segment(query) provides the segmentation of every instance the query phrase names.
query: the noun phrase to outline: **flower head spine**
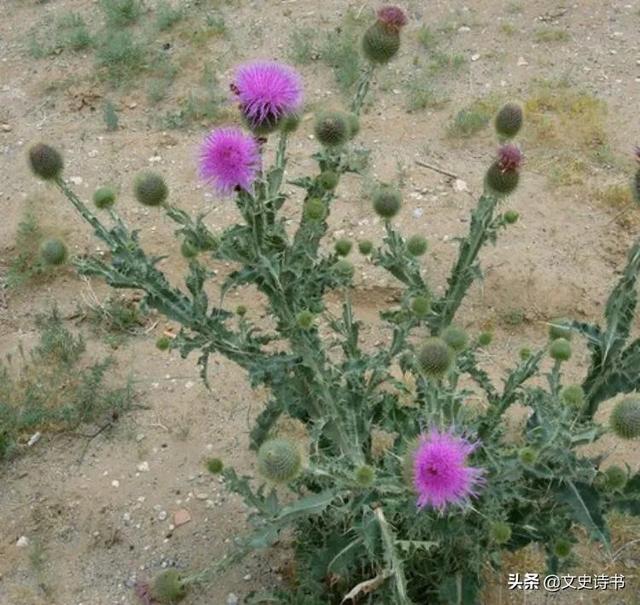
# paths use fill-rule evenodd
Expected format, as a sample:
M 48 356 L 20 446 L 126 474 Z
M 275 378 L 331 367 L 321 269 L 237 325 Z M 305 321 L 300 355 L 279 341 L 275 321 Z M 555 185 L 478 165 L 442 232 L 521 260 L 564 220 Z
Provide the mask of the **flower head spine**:
M 237 69 L 231 89 L 238 98 L 242 112 L 252 128 L 258 128 L 268 125 L 274 125 L 282 118 L 295 113 L 301 109 L 303 97 L 301 77 L 292 67 L 275 62 L 257 61 L 242 65 Z
M 237 128 L 221 128 L 213 131 L 205 140 L 201 148 L 200 161 L 200 175 L 206 181 L 212 184 L 222 195 L 228 195 L 238 188 L 249 191 L 260 169 L 261 161 L 259 145 L 253 136 L 247 134 Z
M 477 489 L 484 482 L 483 477 L 484 469 L 467 466 L 467 458 L 476 448 L 478 444 L 456 435 L 451 431 L 440 431 L 432 428 L 429 433 L 421 435 L 418 446 L 413 455 L 413 486 L 418 495 L 417 505 L 419 509 L 428 506 L 442 510 L 448 505 L 462 505 L 471 497 L 477 495 Z

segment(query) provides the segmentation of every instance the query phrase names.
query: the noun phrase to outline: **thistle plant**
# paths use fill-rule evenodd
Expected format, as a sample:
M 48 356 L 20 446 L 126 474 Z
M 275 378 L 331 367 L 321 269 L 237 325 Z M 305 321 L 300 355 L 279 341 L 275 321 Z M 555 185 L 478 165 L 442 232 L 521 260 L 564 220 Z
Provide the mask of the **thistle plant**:
M 404 605 L 415 603 L 477 604 L 485 574 L 500 569 L 501 553 L 535 543 L 546 549 L 548 568 L 555 572 L 567 563 L 579 524 L 608 548 L 610 538 L 604 514 L 613 508 L 640 514 L 640 475 L 600 481 L 602 457 L 587 456 L 579 446 L 594 443 L 609 429 L 622 438 L 636 438 L 640 426 L 637 400 L 617 407 L 609 426 L 597 425 L 592 418 L 600 401 L 637 388 L 640 348 L 637 340 L 625 347 L 636 302 L 635 281 L 640 262 L 640 242 L 634 246 L 628 264 L 606 307 L 607 328 L 567 320 L 553 329 L 550 341 L 536 351 L 525 350 L 498 388 L 479 362 L 478 350 L 491 344 L 491 334 L 468 335 L 457 313 L 472 284 L 481 277 L 480 251 L 514 221 L 513 209 L 503 209 L 504 201 L 518 189 L 524 156 L 513 140 L 523 121 L 514 104 L 502 109 L 495 120 L 500 148 L 489 162 L 483 189 L 441 297 L 422 269 L 427 234 L 401 235 L 392 222 L 402 210 L 402 194 L 388 183 L 377 184 L 370 207 L 383 221 L 382 242 L 360 241 L 357 250 L 398 280 L 401 304 L 380 314 L 391 340 L 388 346 L 365 347 L 360 338 L 361 324 L 351 302 L 358 259 L 349 240 L 324 245 L 343 175 L 360 171 L 351 160 L 353 138 L 367 133 L 367 118 L 360 113 L 376 74 L 398 51 L 407 17 L 398 7 L 384 7 L 364 36 L 362 48 L 367 60 L 350 107 L 315 115 L 317 171 L 304 177 L 287 171 L 287 145 L 301 116 L 302 80 L 290 67 L 277 63 L 253 62 L 240 66 L 231 85 L 244 127 L 222 127 L 207 136 L 200 149 L 199 175 L 228 203 L 235 202 L 242 220 L 214 236 L 203 214 L 192 217 L 173 203 L 170 190 L 160 175 L 146 174 L 134 180 L 134 197 L 176 223 L 176 247 L 188 260 L 184 289 L 170 283 L 157 265 L 161 258 L 144 253 L 136 233 L 126 226 L 113 203 L 97 203 L 99 215 L 91 211 L 63 178 L 61 153 L 43 144 L 29 155 L 34 174 L 55 184 L 110 250 L 110 257 L 80 257 L 73 260 L 80 274 L 101 278 L 113 287 L 143 291 L 143 303 L 181 326 L 177 337 L 157 343 L 186 357 L 196 352 L 204 381 L 210 355 L 223 355 L 243 368 L 253 386 L 266 388 L 269 398 L 249 434 L 255 457 L 255 483 L 219 460 L 208 467 L 226 478 L 226 486 L 246 499 L 253 528 L 224 558 L 205 569 L 182 575 L 165 575 L 138 589 L 140 598 L 180 598 L 193 584 L 204 584 L 252 550 L 269 548 L 286 528 L 295 533 L 296 578 L 293 586 L 255 597 L 253 602 L 335 604 L 350 601 Z M 562 368 L 571 354 L 570 333 L 586 334 L 594 356 L 583 385 L 564 385 Z M 274 328 L 260 328 L 242 304 L 234 314 L 225 305 L 228 293 L 250 283 L 263 294 Z M 515 402 L 530 409 L 517 448 L 505 443 L 506 416 Z M 221 285 L 219 299 L 213 300 L 207 287 L 213 260 L 230 263 L 234 268 Z M 306 438 L 279 435 L 280 422 L 294 420 L 304 427 Z M 329 291 L 342 296 L 341 312 L 333 315 L 324 302 Z M 287 216 L 300 216 L 294 229 L 287 229 Z M 299 196 L 284 190 L 285 182 L 301 191 Z M 479 395 L 483 404 L 473 407 L 470 395 Z M 546 372 L 547 383 L 531 380 Z M 397 367 L 408 379 L 398 380 Z

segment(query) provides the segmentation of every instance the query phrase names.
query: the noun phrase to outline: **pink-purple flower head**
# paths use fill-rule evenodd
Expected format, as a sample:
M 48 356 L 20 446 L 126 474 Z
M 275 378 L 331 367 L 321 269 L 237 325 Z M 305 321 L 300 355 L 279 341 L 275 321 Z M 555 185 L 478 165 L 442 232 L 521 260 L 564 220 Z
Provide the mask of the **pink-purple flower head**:
M 242 65 L 237 68 L 232 89 L 238 98 L 241 110 L 250 127 L 259 132 L 265 133 L 274 130 L 278 125 L 281 119 L 299 111 L 302 105 L 303 98 L 301 77 L 294 69 L 281 63 L 264 61 L 257 61 Z
M 418 496 L 417 504 L 418 508 L 430 507 L 441 510 L 450 505 L 463 505 L 471 497 L 477 495 L 477 490 L 483 483 L 483 469 L 467 466 L 467 459 L 477 446 L 463 437 L 455 435 L 452 431 L 440 431 L 432 428 L 429 432 L 420 436 L 417 447 L 413 455 L 412 475 L 414 488 Z
M 207 136 L 201 148 L 199 169 L 201 177 L 215 187 L 220 194 L 227 195 L 238 189 L 250 190 L 260 170 L 261 164 L 260 150 L 259 145 L 255 138 L 238 128 L 229 127 L 217 129 Z
M 407 24 L 407 18 L 403 10 L 396 6 L 388 5 L 380 8 L 377 12 L 378 21 L 385 25 L 388 28 L 398 31 Z
M 524 160 L 524 156 L 520 149 L 515 145 L 511 143 L 500 146 L 498 153 L 498 164 L 502 172 L 518 170 L 521 166 Z

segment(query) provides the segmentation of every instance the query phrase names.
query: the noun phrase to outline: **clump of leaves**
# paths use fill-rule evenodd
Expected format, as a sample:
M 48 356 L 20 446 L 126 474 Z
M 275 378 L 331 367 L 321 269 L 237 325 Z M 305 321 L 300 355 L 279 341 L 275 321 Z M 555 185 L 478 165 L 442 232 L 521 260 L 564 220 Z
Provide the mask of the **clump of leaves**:
M 37 317 L 36 326 L 39 331 L 39 341 L 27 355 L 21 347 L 17 358 L 10 357 L 4 362 L 0 362 L 0 459 L 7 459 L 19 451 L 22 443 L 35 432 L 67 430 L 77 428 L 80 424 L 106 418 L 126 410 L 132 403 L 132 391 L 130 386 L 115 388 L 106 385 L 108 373 L 114 363 L 110 358 L 93 364 L 84 364 L 85 342 L 83 338 L 72 333 L 66 328 L 57 310 L 53 309 L 50 314 Z
M 147 60 L 147 52 L 144 43 L 137 41 L 135 36 L 127 29 L 106 29 L 98 41 L 95 56 L 97 66 L 113 84 L 120 84 L 138 74 L 145 68 Z
M 476 100 L 456 114 L 453 121 L 449 126 L 447 132 L 451 138 L 468 138 L 473 136 L 486 128 L 489 124 L 497 109 L 497 103 L 492 98 L 482 98 Z
M 135 23 L 142 13 L 142 6 L 139 0 L 100 0 L 100 6 L 104 14 L 107 25 L 114 28 L 125 26 Z
M 117 130 L 119 126 L 119 122 L 118 113 L 115 106 L 112 101 L 107 99 L 103 105 L 103 118 L 106 128 L 108 132 L 112 132 Z
M 315 47 L 315 42 L 317 31 L 311 28 L 295 28 L 290 35 L 289 50 L 289 55 L 290 59 L 294 64 L 301 65 L 306 65 L 310 63 L 316 58 L 317 54 Z
M 159 31 L 165 31 L 170 29 L 184 18 L 185 14 L 183 9 L 179 7 L 174 7 L 164 0 L 157 7 L 155 15 L 155 22 L 156 26 Z

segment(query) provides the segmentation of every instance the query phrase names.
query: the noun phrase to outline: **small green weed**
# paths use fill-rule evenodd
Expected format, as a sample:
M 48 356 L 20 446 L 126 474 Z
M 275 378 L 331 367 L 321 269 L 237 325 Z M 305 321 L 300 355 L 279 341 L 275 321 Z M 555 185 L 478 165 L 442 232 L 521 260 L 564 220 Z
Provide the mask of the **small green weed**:
M 534 36 L 534 40 L 539 43 L 567 42 L 570 38 L 569 33 L 565 30 L 554 27 L 544 27 L 535 31 Z
M 115 84 L 120 84 L 142 71 L 145 67 L 147 58 L 145 49 L 143 44 L 135 41 L 131 33 L 126 30 L 105 30 L 96 50 L 96 60 L 98 68 L 103 71 L 108 79 Z
M 139 0 L 100 0 L 100 5 L 103 11 L 107 25 L 111 27 L 122 27 L 136 22 L 142 13 L 142 6 Z
M 114 104 L 108 99 L 104 102 L 103 109 L 103 117 L 104 121 L 107 131 L 112 132 L 118 129 L 119 125 L 119 120 L 117 111 Z
M 309 28 L 301 28 L 293 30 L 290 36 L 289 47 L 289 59 L 295 64 L 302 65 L 306 65 L 312 62 L 316 56 L 315 46 L 316 30 Z
M 459 111 L 454 118 L 453 122 L 448 129 L 448 135 L 452 138 L 468 138 L 476 134 L 488 126 L 499 105 L 493 99 L 483 98 L 475 101 L 467 107 Z
M 114 365 L 110 358 L 90 365 L 81 364 L 86 347 L 83 337 L 72 334 L 64 325 L 57 310 L 53 309 L 52 313 L 37 317 L 36 325 L 40 333 L 39 342 L 28 355 L 20 348 L 20 368 L 15 368 L 14 360 L 10 357 L 0 364 L 0 460 L 9 458 L 16 454 L 22 439 L 36 431 L 73 429 L 83 423 L 93 421 L 108 414 L 116 414 L 128 408 L 132 401 L 131 387 L 111 388 L 105 384 L 108 370 Z
M 420 45 L 427 50 L 434 50 L 439 44 L 439 38 L 437 34 L 430 27 L 426 26 L 422 26 L 418 31 L 417 37 Z
M 156 26 L 159 31 L 166 31 L 170 29 L 184 18 L 185 14 L 183 8 L 175 8 L 165 1 L 163 1 L 158 6 L 155 16 L 155 22 Z
M 58 19 L 56 26 L 57 29 L 56 34 L 57 43 L 61 48 L 76 51 L 84 50 L 92 45 L 93 41 L 83 17 L 77 13 L 70 12 L 63 15 Z

